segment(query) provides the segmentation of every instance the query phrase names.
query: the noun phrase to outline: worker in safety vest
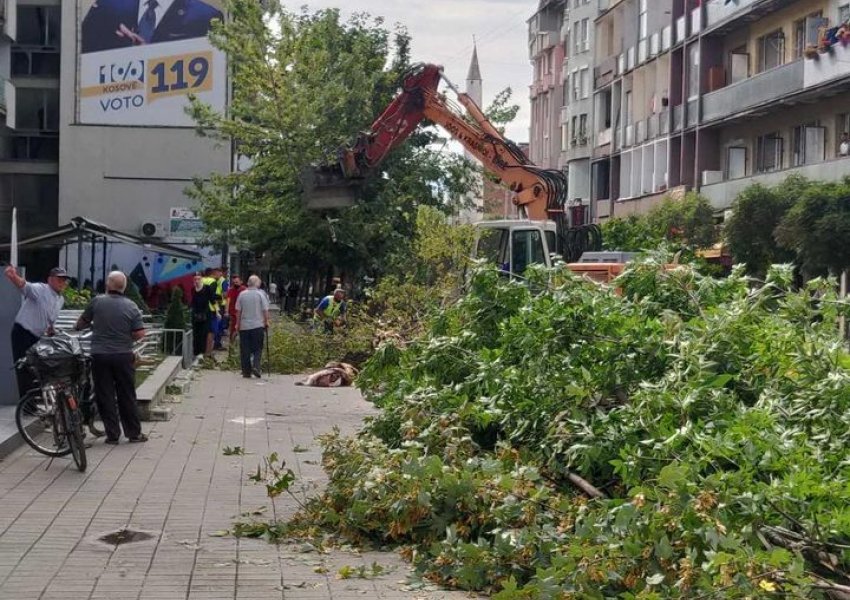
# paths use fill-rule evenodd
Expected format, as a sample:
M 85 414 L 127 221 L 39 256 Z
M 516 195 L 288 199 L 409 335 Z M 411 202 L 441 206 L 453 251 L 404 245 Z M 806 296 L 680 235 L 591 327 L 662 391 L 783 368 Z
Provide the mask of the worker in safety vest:
M 227 267 L 223 266 L 218 269 L 218 276 L 216 280 L 215 294 L 218 298 L 218 322 L 217 327 L 214 333 L 214 349 L 219 350 L 223 349 L 222 342 L 223 335 L 227 330 L 227 322 L 228 318 L 227 309 L 227 292 L 229 288 L 227 277 Z
M 219 305 L 221 298 L 218 291 L 218 281 L 221 276 L 221 269 L 217 267 L 215 268 L 209 268 L 205 270 L 205 275 L 202 280 L 203 285 L 209 290 L 209 294 L 210 300 L 209 304 L 211 315 L 207 335 L 205 356 L 210 356 L 214 348 L 214 337 L 220 326 L 220 307 Z
M 332 294 L 327 296 L 321 300 L 314 311 L 314 324 L 317 329 L 320 324 L 323 326 L 325 332 L 332 333 L 335 328 L 342 327 L 345 323 L 346 310 L 345 291 L 338 287 Z

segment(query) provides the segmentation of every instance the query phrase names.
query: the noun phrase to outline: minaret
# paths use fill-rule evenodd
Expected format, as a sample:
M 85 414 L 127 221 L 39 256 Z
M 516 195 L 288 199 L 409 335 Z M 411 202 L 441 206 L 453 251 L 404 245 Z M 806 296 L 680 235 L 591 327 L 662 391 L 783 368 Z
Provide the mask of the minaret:
M 467 77 L 466 84 L 466 93 L 477 105 L 483 109 L 482 105 L 483 93 L 483 88 L 477 52 L 477 46 L 474 45 L 473 53 L 470 66 Z
M 477 52 L 477 46 L 473 37 L 474 44 L 472 57 L 466 81 L 465 93 L 483 110 L 482 104 L 483 100 L 483 84 L 479 64 Z M 476 209 L 462 211 L 461 220 L 467 222 L 479 221 L 482 217 L 483 203 L 483 195 L 485 180 L 480 177 L 478 183 L 479 192 L 473 196 L 473 201 Z M 467 151 L 464 153 L 468 159 L 478 163 L 478 159 Z

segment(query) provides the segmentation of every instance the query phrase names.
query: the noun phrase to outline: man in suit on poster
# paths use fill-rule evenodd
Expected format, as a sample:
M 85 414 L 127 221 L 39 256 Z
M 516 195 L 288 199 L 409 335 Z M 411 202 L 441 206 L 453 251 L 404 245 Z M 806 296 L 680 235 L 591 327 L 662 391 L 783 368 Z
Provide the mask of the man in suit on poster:
M 204 37 L 208 34 L 213 20 L 223 20 L 223 15 L 220 10 L 200 0 L 95 0 L 82 22 L 81 40 L 82 54 L 133 46 Z

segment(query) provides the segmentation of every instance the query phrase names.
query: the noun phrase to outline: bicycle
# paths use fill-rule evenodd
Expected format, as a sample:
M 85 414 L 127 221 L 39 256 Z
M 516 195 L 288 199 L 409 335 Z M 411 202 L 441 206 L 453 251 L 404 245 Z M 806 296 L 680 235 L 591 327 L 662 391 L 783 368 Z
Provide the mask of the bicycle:
M 27 356 L 16 363 L 18 369 L 29 369 L 37 378 L 38 386 L 27 391 L 17 405 L 15 416 L 17 428 L 26 443 L 41 454 L 52 457 L 61 457 L 71 455 L 78 470 L 84 472 L 87 466 L 83 427 L 84 419 L 80 399 L 88 379 L 88 361 L 79 349 L 79 342 L 67 335 L 67 339 L 53 343 L 54 338 L 43 338 L 28 352 Z M 73 353 L 63 355 L 48 346 L 70 344 Z M 47 351 L 45 356 L 39 356 L 39 345 Z

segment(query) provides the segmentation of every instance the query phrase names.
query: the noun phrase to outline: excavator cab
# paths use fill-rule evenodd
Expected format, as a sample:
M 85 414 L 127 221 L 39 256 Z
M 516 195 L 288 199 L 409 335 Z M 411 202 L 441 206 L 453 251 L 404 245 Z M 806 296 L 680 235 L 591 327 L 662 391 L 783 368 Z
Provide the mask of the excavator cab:
M 552 254 L 555 250 L 555 224 L 551 222 L 538 222 L 526 220 L 503 220 L 501 221 L 484 221 L 475 224 L 477 232 L 473 256 L 498 265 L 501 272 L 512 277 L 522 277 L 530 264 L 552 265 Z

